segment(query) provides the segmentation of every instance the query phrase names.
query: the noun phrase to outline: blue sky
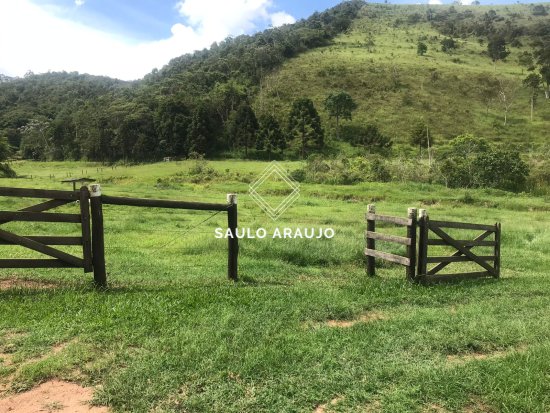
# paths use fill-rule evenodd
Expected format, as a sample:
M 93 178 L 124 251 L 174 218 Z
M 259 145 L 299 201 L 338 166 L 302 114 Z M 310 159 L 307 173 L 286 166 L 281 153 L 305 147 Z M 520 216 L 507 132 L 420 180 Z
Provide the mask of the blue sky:
M 34 3 L 53 10 L 57 9 L 58 14 L 87 25 L 128 36 L 138 41 L 149 40 L 158 40 L 170 35 L 172 25 L 185 21 L 178 12 L 177 6 L 178 0 L 86 0 L 79 2 L 72 0 L 33 0 Z M 273 0 L 268 10 L 272 12 L 285 12 L 297 19 L 307 17 L 315 11 L 321 11 L 338 4 L 340 0 L 301 1 L 297 0 Z M 270 21 L 257 20 L 258 29 L 263 29 L 268 27 Z M 217 2 L 222 4 L 223 0 Z
M 339 0 L 306 1 L 302 0 L 0 0 L 0 73 L 12 76 L 22 76 L 28 71 L 39 73 L 50 71 L 75 71 L 97 75 L 104 75 L 127 80 L 139 79 L 156 67 L 161 68 L 174 57 L 210 46 L 215 41 L 220 41 L 231 35 L 250 34 L 268 27 L 290 23 L 338 4 Z M 419 0 L 392 0 L 391 3 L 417 3 Z M 420 0 L 425 3 L 441 2 L 441 0 Z M 498 3 L 515 2 L 512 0 L 499 0 Z M 483 5 L 491 2 L 482 0 Z

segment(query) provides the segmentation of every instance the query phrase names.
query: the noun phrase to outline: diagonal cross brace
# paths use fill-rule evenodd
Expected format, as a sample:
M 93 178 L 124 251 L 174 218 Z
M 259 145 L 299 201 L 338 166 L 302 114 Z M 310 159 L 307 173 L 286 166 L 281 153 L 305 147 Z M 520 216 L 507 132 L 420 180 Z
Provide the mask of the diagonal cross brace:
M 61 260 L 76 267 L 84 267 L 84 260 L 59 250 L 57 250 L 41 243 L 28 238 L 17 235 L 11 232 L 0 229 L 0 238 L 10 242 L 50 256 Z
M 445 232 L 439 228 L 435 226 L 430 226 L 430 228 L 433 232 L 450 245 L 455 248 L 461 253 L 488 271 L 491 275 L 495 275 L 495 269 L 477 256 L 471 252 L 469 248 L 464 246 L 457 242 L 452 238 Z
M 448 262 L 444 262 L 437 265 L 426 273 L 428 273 L 428 275 L 433 275 L 440 271 L 451 263 Z M 487 231 L 475 238 L 474 239 L 473 241 L 482 241 L 494 233 L 491 231 Z M 461 251 L 457 251 L 450 256 L 454 256 L 452 257 L 464 255 L 460 252 Z M 467 249 L 470 250 L 474 247 L 472 246 L 466 246 Z
M 43 212 L 61 206 L 75 201 L 62 200 L 58 200 L 54 199 L 38 204 L 18 210 L 18 212 Z M 10 222 L 10 220 L 4 220 L 0 221 L 0 225 Z

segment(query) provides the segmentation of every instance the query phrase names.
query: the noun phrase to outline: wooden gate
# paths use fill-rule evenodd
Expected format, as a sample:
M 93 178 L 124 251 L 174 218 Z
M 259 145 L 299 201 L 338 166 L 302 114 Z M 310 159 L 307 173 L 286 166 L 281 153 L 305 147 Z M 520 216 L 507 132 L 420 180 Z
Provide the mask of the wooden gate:
M 501 224 L 490 225 L 430 220 L 425 210 L 420 210 L 419 231 L 418 276 L 421 281 L 437 281 L 461 278 L 473 278 L 491 276 L 499 279 L 500 273 L 500 246 Z M 481 267 L 482 271 L 465 272 L 448 274 L 438 274 L 451 263 L 472 262 Z M 476 230 L 484 232 L 472 239 L 457 239 L 449 235 L 446 229 Z M 429 246 L 450 246 L 456 250 L 451 256 L 429 256 Z M 472 250 L 476 247 L 492 247 L 493 251 L 492 255 L 479 255 Z M 437 264 L 432 268 L 427 270 L 428 264 Z M 434 234 L 437 238 L 430 238 L 430 234 Z M 490 237 L 494 238 L 488 241 Z
M 365 236 L 367 247 L 363 252 L 367 258 L 367 274 L 370 276 L 375 276 L 375 258 L 402 265 L 406 267 L 407 278 L 411 281 L 415 279 L 416 261 L 416 254 L 417 212 L 417 208 L 409 208 L 407 218 L 396 217 L 376 214 L 375 204 L 370 204 L 366 215 L 367 229 Z M 376 232 L 376 222 L 382 222 L 389 223 L 397 226 L 406 227 L 406 237 L 386 234 L 380 232 Z M 376 240 L 402 245 L 406 246 L 406 256 L 402 256 L 382 251 L 376 250 Z
M 33 251 L 41 253 L 50 258 L 44 259 L 0 259 L 0 268 L 83 268 L 85 272 L 93 272 L 92 256 L 89 201 L 90 195 L 87 188 L 83 187 L 78 191 L 66 191 L 0 187 L 0 196 L 5 196 L 23 198 L 37 198 L 49 200 L 24 208 L 14 212 L 8 211 L 0 211 L 0 226 L 10 222 L 31 222 L 70 223 L 79 224 L 81 228 L 81 236 L 52 236 L 20 235 L 0 228 L 0 245 L 18 245 Z M 75 204 L 79 200 L 79 213 L 63 213 L 45 212 L 70 203 Z M 51 246 L 73 246 L 78 245 L 82 246 L 82 258 L 65 252 Z

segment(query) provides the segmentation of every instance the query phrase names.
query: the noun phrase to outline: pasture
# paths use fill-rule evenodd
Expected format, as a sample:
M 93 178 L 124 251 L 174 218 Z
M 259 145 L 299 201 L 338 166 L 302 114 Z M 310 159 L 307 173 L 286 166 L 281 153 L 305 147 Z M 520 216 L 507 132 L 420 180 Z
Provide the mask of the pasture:
M 107 272 L 110 289 L 96 292 L 90 275 L 78 270 L 0 270 L 0 397 L 29 389 L 42 382 L 57 378 L 95 387 L 94 404 L 110 406 L 114 412 L 415 412 L 547 412 L 550 408 L 550 283 L 550 199 L 494 190 L 459 190 L 430 185 L 405 183 L 365 183 L 349 186 L 301 184 L 301 197 L 275 223 L 248 197 L 248 187 L 268 164 L 259 162 L 213 161 L 206 165 L 189 161 L 114 167 L 82 162 L 46 163 L 16 162 L 13 167 L 28 178 L 2 179 L 1 186 L 71 189 L 60 181 L 69 176 L 91 176 L 102 184 L 103 194 L 225 203 L 226 193 L 239 193 L 239 227 L 335 228 L 334 239 L 260 239 L 240 241 L 239 283 L 227 281 L 227 241 L 215 238 L 215 227 L 226 227 L 226 216 L 203 212 L 104 206 Z M 363 254 L 366 205 L 375 202 L 379 212 L 406 217 L 407 207 L 426 208 L 434 218 L 492 224 L 502 222 L 502 278 L 419 287 L 406 281 L 403 267 L 379 263 L 375 279 L 366 276 Z M 51 224 L 6 224 L 2 227 L 54 235 Z M 12 246 L 0 246 L 0 257 L 23 257 L 30 253 Z M 1 210 L 12 210 L 24 204 L 18 200 L 0 199 Z M 282 164 L 291 171 L 300 164 L 290 162 Z M 56 232 L 65 234 L 64 224 L 57 224 Z

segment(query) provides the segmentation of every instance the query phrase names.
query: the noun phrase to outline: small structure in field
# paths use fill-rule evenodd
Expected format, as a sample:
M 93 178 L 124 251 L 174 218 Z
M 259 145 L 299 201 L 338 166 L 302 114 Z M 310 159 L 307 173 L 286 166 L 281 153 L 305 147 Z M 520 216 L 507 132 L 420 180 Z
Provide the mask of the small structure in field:
M 73 187 L 73 191 L 76 191 L 76 184 L 79 183 L 82 185 L 84 185 L 88 183 L 91 183 L 96 181 L 95 179 L 91 178 L 81 177 L 83 178 L 73 178 L 67 179 L 60 181 L 63 183 L 72 183 Z

